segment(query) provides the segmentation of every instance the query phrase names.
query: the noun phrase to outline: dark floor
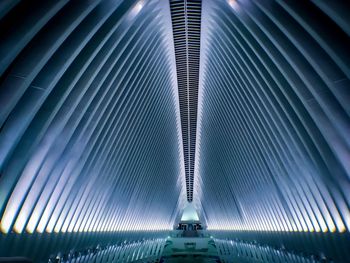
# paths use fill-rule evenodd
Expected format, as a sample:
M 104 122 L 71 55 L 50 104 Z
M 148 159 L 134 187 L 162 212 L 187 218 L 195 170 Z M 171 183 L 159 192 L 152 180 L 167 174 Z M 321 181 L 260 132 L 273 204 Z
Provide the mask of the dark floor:
M 221 261 L 219 259 L 207 257 L 199 256 L 193 256 L 189 255 L 189 256 L 176 257 L 166 258 L 161 258 L 160 263 L 220 263 Z

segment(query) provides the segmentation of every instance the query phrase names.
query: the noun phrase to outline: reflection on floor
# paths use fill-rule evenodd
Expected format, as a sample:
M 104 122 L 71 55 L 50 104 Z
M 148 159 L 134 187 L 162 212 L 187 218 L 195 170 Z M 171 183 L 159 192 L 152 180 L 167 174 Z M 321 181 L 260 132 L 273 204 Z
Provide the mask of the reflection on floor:
M 192 262 L 205 262 L 238 263 L 272 263 L 277 262 L 300 263 L 333 263 L 333 261 L 324 257 L 322 258 L 312 255 L 303 255 L 292 253 L 282 248 L 275 248 L 264 245 L 260 245 L 256 243 L 241 241 L 237 239 L 233 240 L 212 237 L 209 232 L 204 230 L 191 231 L 185 230 L 177 230 L 171 232 L 166 241 L 160 261 L 162 263 L 183 262 L 181 263 Z
M 324 259 L 318 259 L 314 256 L 310 256 L 308 257 L 291 253 L 287 251 L 270 247 L 253 244 L 249 242 L 245 242 L 229 240 L 221 240 L 215 239 L 215 243 L 222 263 L 272 263 L 276 262 L 295 263 L 330 263 L 334 261 Z
M 300 239 L 281 239 L 279 243 L 270 244 L 267 239 L 259 238 L 259 233 L 250 237 L 236 232 L 232 233 L 224 232 L 200 230 L 194 230 L 178 230 L 170 232 L 169 237 L 167 232 L 157 233 L 163 236 L 157 238 L 150 235 L 145 239 L 146 234 L 134 235 L 125 233 L 118 237 L 113 235 L 99 238 L 100 245 L 92 246 L 87 243 L 81 243 L 82 249 L 76 246 L 74 250 L 65 250 L 69 253 L 64 253 L 52 254 L 49 259 L 36 259 L 24 261 L 18 258 L 0 258 L 0 262 L 23 262 L 76 263 L 124 263 L 128 262 L 149 263 L 196 262 L 229 263 L 350 263 L 349 259 L 341 255 L 328 253 L 327 257 L 322 251 L 329 251 L 327 247 L 322 245 L 322 241 L 326 236 L 321 236 L 323 239 L 317 239 L 315 244 L 321 247 L 321 253 L 312 253 L 318 250 L 306 248 L 311 242 L 300 243 Z M 47 248 L 51 249 L 56 245 L 48 239 L 44 242 L 50 245 L 45 247 L 41 241 L 44 240 L 42 236 L 35 240 L 33 235 L 28 237 L 28 241 L 22 249 L 25 253 L 25 247 L 34 253 L 36 248 L 43 250 Z M 9 250 L 14 244 L 18 244 L 15 239 L 4 246 L 0 241 L 0 252 L 4 248 Z M 344 242 L 337 242 L 337 252 L 347 249 L 349 243 L 344 243 L 347 248 L 342 248 L 338 245 Z M 293 243 L 297 248 L 302 244 L 302 250 L 293 250 Z M 333 235 L 331 241 L 338 240 Z M 67 245 L 68 248 L 72 247 L 68 242 Z M 270 239 L 275 240 L 273 234 Z M 28 258 L 34 258 L 29 254 Z M 113 242 L 115 239 L 121 241 Z M 24 256 L 28 254 L 21 254 L 20 256 Z
M 164 262 L 168 263 L 177 262 L 220 262 L 215 243 L 212 237 L 205 231 L 188 231 L 176 230 L 171 233 L 166 242 L 160 262 Z
M 214 263 L 221 262 L 217 259 L 212 259 L 207 257 L 197 256 L 191 256 L 183 257 L 179 256 L 181 257 L 167 258 L 163 259 L 159 262 L 170 263 Z

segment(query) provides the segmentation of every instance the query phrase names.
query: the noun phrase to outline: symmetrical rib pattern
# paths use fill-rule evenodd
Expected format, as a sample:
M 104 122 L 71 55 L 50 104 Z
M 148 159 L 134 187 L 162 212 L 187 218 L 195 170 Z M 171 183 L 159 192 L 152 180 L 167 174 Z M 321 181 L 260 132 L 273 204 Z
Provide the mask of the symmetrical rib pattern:
M 196 132 L 197 128 L 198 89 L 199 73 L 200 43 L 201 15 L 201 0 L 170 0 L 170 3 L 173 31 L 176 62 L 176 70 L 177 74 L 180 108 L 184 156 L 186 179 L 187 195 L 187 201 L 192 202 L 193 198 L 194 165 L 195 161 Z
M 1 5 L 1 38 L 0 128 L 0 215 L 2 232 L 74 232 L 150 230 L 171 229 L 184 193 L 182 179 L 179 138 L 181 134 L 176 87 L 172 63 L 173 50 L 169 48 L 171 25 L 169 6 L 165 11 L 158 1 L 83 0 L 79 1 L 24 1 L 11 5 Z
M 293 0 L 161 0 L 13 0 L 0 2 L 0 256 L 25 256 L 37 262 L 59 260 L 66 262 L 158 261 L 168 230 L 172 228 L 186 199 L 196 207 L 216 240 L 223 262 L 233 259 L 262 262 L 293 260 L 297 262 L 319 262 L 309 255 L 324 255 L 336 262 L 347 262 L 350 225 L 350 7 L 345 1 Z M 301 256 L 284 251 L 284 247 L 308 254 Z M 269 244 L 274 247 L 268 249 L 262 244 Z
M 206 35 L 202 43 L 201 95 L 199 134 L 200 156 L 198 163 L 201 198 L 195 201 L 201 206 L 210 229 L 274 231 L 305 231 L 342 232 L 350 230 L 350 117 L 350 55 L 349 20 L 344 12 L 350 8 L 344 3 L 329 1 L 250 0 L 240 1 L 230 0 L 226 1 L 208 1 L 203 7 L 202 30 Z

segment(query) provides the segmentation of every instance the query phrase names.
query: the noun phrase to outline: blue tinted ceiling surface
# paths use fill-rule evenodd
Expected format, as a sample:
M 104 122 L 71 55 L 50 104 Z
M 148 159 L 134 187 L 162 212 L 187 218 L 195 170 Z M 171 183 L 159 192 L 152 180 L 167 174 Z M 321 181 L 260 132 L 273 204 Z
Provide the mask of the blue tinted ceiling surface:
M 296 1 L 267 1 L 230 0 L 226 1 L 203 1 L 199 113 L 197 152 L 194 199 L 197 207 L 203 207 L 202 214 L 206 219 L 209 229 L 275 231 L 344 232 L 350 230 L 350 215 L 349 211 L 350 197 L 350 119 L 349 20 L 343 16 L 349 6 L 338 1 Z
M 174 61 L 170 28 L 171 24 L 169 7 L 156 1 L 121 1 L 117 0 L 85 1 L 46 1 L 41 8 L 32 10 L 24 0 L 12 7 L 7 5 L 1 6 L 8 15 L 3 17 L 4 30 L 1 36 L 1 58 L 0 113 L 0 215 L 2 232 L 79 232 L 155 230 L 171 229 L 184 196 L 180 135 L 179 110 L 175 76 L 173 70 Z M 19 27 L 13 32 L 14 25 Z
M 88 0 L 24 1 L 0 1 L 0 256 L 26 256 L 34 261 L 63 260 L 69 261 L 116 256 L 131 261 L 140 256 L 137 251 L 148 250 L 141 256 L 157 261 L 169 232 L 178 221 L 186 202 L 196 211 L 203 226 L 207 226 L 222 251 L 238 251 L 238 257 L 250 249 L 249 255 L 282 254 L 276 258 L 291 257 L 285 250 L 304 253 L 298 260 L 322 255 L 341 263 L 349 261 L 348 251 L 350 224 L 350 6 L 346 1 L 244 0 Z

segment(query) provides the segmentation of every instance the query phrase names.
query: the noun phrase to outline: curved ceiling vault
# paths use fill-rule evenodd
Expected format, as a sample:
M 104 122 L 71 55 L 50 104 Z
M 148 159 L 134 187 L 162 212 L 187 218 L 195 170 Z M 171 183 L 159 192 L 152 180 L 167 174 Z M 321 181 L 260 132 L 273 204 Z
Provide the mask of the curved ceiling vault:
M 202 215 L 206 218 L 209 229 L 275 231 L 305 231 L 342 232 L 350 230 L 350 118 L 350 48 L 350 21 L 347 12 L 350 8 L 344 1 L 238 0 L 223 1 L 203 1 L 199 114 L 197 153 L 194 197 L 197 207 L 203 208 Z
M 0 68 L 1 77 L 0 94 L 0 172 L 0 224 L 2 232 L 71 232 L 153 230 L 171 229 L 179 208 L 184 200 L 183 165 L 180 140 L 181 134 L 173 55 L 169 7 L 156 1 L 85 0 L 77 1 L 60 0 L 56 1 L 17 1 L 1 3 Z
M 158 0 L 95 0 L 17 1 L 0 2 L 0 228 L 2 233 L 34 233 L 69 232 L 93 232 L 171 229 L 186 199 L 194 204 L 210 230 L 272 231 L 309 232 L 350 232 L 350 37 L 349 6 L 344 1 L 246 0 L 172 0 L 168 1 Z

